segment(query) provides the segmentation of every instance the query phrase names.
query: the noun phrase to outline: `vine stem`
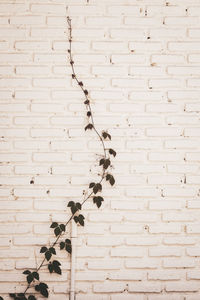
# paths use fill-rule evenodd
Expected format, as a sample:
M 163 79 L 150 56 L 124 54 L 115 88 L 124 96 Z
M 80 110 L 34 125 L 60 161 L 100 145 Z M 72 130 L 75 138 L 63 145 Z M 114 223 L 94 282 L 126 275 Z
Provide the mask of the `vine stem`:
M 107 157 L 106 149 L 104 141 L 97 129 L 96 129 L 93 116 L 92 109 L 90 104 L 90 100 L 88 97 L 88 93 L 83 87 L 83 83 L 79 81 L 75 71 L 73 58 L 72 57 L 72 31 L 71 20 L 68 16 L 67 19 L 69 34 L 69 47 L 68 52 L 70 57 L 70 61 L 72 72 L 72 76 L 76 81 L 78 85 L 81 89 L 85 97 L 86 103 L 87 112 L 90 112 L 89 117 L 91 118 L 91 122 L 93 126 L 93 129 L 97 135 L 102 145 L 103 151 L 104 153 L 103 158 L 106 159 Z M 62 236 L 66 233 L 61 232 L 50 246 L 50 247 L 54 247 L 57 243 L 61 236 Z M 49 264 L 45 264 L 46 258 L 44 258 L 40 264 L 35 270 L 37 272 L 44 266 L 48 265 Z M 82 206 L 94 193 L 92 190 L 88 195 L 81 203 Z M 101 183 L 105 177 L 105 170 L 103 167 L 103 171 L 101 175 L 101 178 L 98 183 L 101 184 Z M 75 214 L 76 213 L 72 214 L 68 220 L 65 224 L 66 227 L 73 218 Z M 28 290 L 32 287 L 31 284 L 28 284 L 24 292 L 24 296 L 25 296 Z

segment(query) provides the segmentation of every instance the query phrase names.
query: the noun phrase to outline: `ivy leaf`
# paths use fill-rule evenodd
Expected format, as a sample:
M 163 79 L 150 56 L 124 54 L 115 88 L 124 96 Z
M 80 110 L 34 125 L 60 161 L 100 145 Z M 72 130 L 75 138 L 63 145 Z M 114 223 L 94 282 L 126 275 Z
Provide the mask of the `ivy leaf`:
M 65 249 L 70 255 L 72 253 L 72 249 L 71 245 L 66 244 Z
M 51 262 L 48 264 L 48 269 L 50 273 L 53 273 L 53 266 Z
M 113 176 L 112 175 L 109 181 L 112 186 L 115 184 L 115 180 Z
M 116 151 L 112 149 L 109 149 L 109 153 L 115 157 L 116 155 Z
M 103 197 L 99 196 L 95 196 L 94 198 L 93 196 L 93 203 L 95 203 L 96 204 L 99 209 L 101 205 L 104 200 Z
M 93 128 L 93 124 L 89 123 L 85 128 L 85 131 L 89 129 L 90 130 Z
M 60 226 L 59 226 L 62 232 L 63 231 L 64 233 L 66 226 L 64 224 L 60 224 Z
M 81 210 L 82 206 L 81 203 L 77 202 L 76 204 L 76 208 L 79 210 Z
M 50 247 L 49 250 L 52 254 L 56 255 L 56 251 L 54 247 Z
M 79 220 L 78 216 L 74 216 L 74 220 L 77 224 L 79 221 Z
M 106 159 L 102 158 L 99 163 L 99 165 L 103 165 L 105 161 L 105 160 Z
M 38 280 L 39 280 L 39 273 L 37 272 L 32 272 L 33 277 Z
M 57 261 L 55 260 L 52 262 L 53 268 L 55 272 L 56 273 L 61 275 L 62 273 L 60 266 L 61 264 Z
M 84 90 L 84 94 L 87 95 L 88 95 L 88 91 L 86 90 Z
M 81 86 L 83 86 L 83 82 L 81 81 L 80 80 L 78 84 Z
M 108 168 L 110 164 L 110 160 L 109 159 L 105 159 L 103 166 L 105 170 L 106 169 Z
M 16 294 L 12 293 L 11 293 L 8 295 L 12 298 L 15 298 L 16 296 Z
M 104 131 L 103 130 L 102 135 L 104 139 L 109 138 L 107 139 L 111 140 L 111 135 Z
M 64 242 L 60 242 L 60 250 L 64 249 L 65 247 L 65 243 Z
M 110 181 L 108 182 L 113 186 L 115 182 L 115 181 L 114 177 L 110 174 L 107 174 L 106 177 L 106 181 Z
M 27 277 L 27 281 L 29 285 L 34 279 L 33 275 L 31 274 L 33 273 L 29 274 Z
M 93 182 L 89 184 L 89 188 L 93 188 L 95 185 L 95 183 Z
M 40 253 L 45 253 L 47 251 L 47 247 L 42 247 L 40 251 Z
M 72 251 L 71 242 L 69 239 L 65 239 L 65 242 L 61 241 L 63 242 L 60 242 L 60 250 L 64 249 L 64 247 L 66 251 L 71 254 Z
M 54 231 L 55 235 L 58 236 L 61 232 L 60 227 L 56 227 Z
M 32 271 L 26 270 L 22 273 L 25 274 L 29 275 L 31 272 Z
M 40 284 L 35 286 L 35 290 L 40 292 L 41 294 L 42 295 L 47 298 L 48 298 L 49 293 L 48 292 L 48 288 L 47 284 L 41 282 Z
M 95 184 L 95 186 L 93 187 L 93 191 L 95 195 L 97 192 L 102 190 L 102 185 L 99 183 Z
M 75 202 L 74 201 L 70 201 L 67 206 L 70 207 L 74 206 L 75 204 Z
M 57 222 L 53 222 L 50 227 L 51 228 L 55 228 L 59 225 L 58 224 Z
M 52 254 L 49 250 L 45 252 L 45 257 L 48 262 L 51 258 Z
M 0 300 L 5 300 L 1 297 L 0 295 Z
M 82 226 L 84 226 L 84 220 L 85 218 L 81 213 L 78 218 L 79 218 L 79 224 Z

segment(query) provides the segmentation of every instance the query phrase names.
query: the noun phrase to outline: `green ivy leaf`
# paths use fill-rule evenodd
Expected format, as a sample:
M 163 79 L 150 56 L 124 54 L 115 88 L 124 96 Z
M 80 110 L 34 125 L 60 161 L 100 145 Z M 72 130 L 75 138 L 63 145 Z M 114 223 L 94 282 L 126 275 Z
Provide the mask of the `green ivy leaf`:
M 40 251 L 40 253 L 45 253 L 47 251 L 47 247 L 42 247 Z
M 71 245 L 66 244 L 65 249 L 70 255 L 72 253 L 72 249 Z
M 50 227 L 50 228 L 54 228 L 58 226 L 58 223 L 57 222 L 53 222 Z
M 85 131 L 89 129 L 90 130 L 94 127 L 93 124 L 89 123 L 85 128 Z
M 65 247 L 65 243 L 64 242 L 60 242 L 60 250 L 64 249 Z
M 60 275 L 62 274 L 61 268 L 60 267 L 60 263 L 57 261 L 53 261 L 52 263 L 55 274 L 56 273 Z
M 79 224 L 82 226 L 84 226 L 84 220 L 85 218 L 81 213 L 78 218 L 79 218 Z
M 99 196 L 95 196 L 94 198 L 93 196 L 93 203 L 95 203 L 96 204 L 99 209 L 101 205 L 104 200 L 103 197 Z
M 33 277 L 38 280 L 39 280 L 39 273 L 37 272 L 32 272 Z
M 103 165 L 105 161 L 105 160 L 106 159 L 102 158 L 99 163 L 99 165 Z
M 52 254 L 49 250 L 45 252 L 45 257 L 48 262 L 51 258 Z
M 50 247 L 49 250 L 52 254 L 56 255 L 56 251 L 54 247 Z
M 93 188 L 94 195 L 95 194 L 97 194 L 97 192 L 102 190 L 102 185 L 99 183 L 95 184 L 95 186 Z
M 93 182 L 89 184 L 89 188 L 93 188 L 95 185 L 95 183 Z
M 25 274 L 29 275 L 31 272 L 30 270 L 26 270 L 22 273 Z
M 105 159 L 105 160 L 103 164 L 104 169 L 107 169 L 109 167 L 110 163 L 110 159 Z
M 5 300 L 1 297 L 0 295 L 0 300 Z
M 112 149 L 109 149 L 109 153 L 115 157 L 116 155 L 116 151 Z
M 51 262 L 48 264 L 48 269 L 50 273 L 53 273 L 53 266 Z
M 77 224 L 79 221 L 79 220 L 78 216 L 74 216 L 74 220 Z
M 29 285 L 34 279 L 33 275 L 31 274 L 33 273 L 29 274 L 27 277 L 27 281 Z
M 65 230 L 66 226 L 64 224 L 60 224 L 60 226 L 59 226 L 61 230 L 61 231 L 65 232 Z
M 103 130 L 102 135 L 104 139 L 109 138 L 107 139 L 111 140 L 111 135 L 104 131 Z
M 60 227 L 56 227 L 54 230 L 55 235 L 58 236 L 61 232 L 61 231 Z

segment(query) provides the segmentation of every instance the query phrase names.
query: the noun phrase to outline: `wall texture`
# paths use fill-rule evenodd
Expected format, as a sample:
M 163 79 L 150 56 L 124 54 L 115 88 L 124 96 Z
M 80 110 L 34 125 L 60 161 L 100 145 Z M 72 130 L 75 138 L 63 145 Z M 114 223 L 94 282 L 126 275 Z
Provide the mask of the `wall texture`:
M 112 135 L 112 142 L 107 143 L 119 153 L 113 162 L 116 184 L 113 189 L 104 183 L 103 195 L 105 199 L 104 205 L 99 210 L 90 203 L 85 205 L 86 226 L 78 229 L 78 238 L 76 284 L 77 300 L 200 300 L 200 207 L 199 188 L 200 132 L 199 128 L 200 94 L 200 0 L 194 0 L 51 0 L 0 0 L 0 7 L 0 63 L 1 126 L 0 205 L 1 209 L 0 220 L 0 291 L 2 296 L 10 292 L 23 291 L 25 277 L 22 273 L 24 269 L 33 267 L 40 262 L 39 247 L 54 239 L 49 226 L 51 221 L 64 221 L 69 213 L 66 207 L 69 200 L 80 200 L 89 182 L 97 176 L 98 170 L 93 166 L 101 150 L 101 146 L 92 132 L 83 132 L 86 121 L 82 94 L 71 79 L 71 72 L 67 55 L 67 33 L 66 14 L 70 15 L 73 21 L 73 52 L 79 78 L 85 82 L 90 92 L 95 120 L 100 131 L 107 128 Z M 51 292 L 50 300 L 68 300 L 70 258 L 65 254 L 59 253 L 63 266 L 63 276 L 49 275 L 45 269 L 41 275 L 48 281 Z

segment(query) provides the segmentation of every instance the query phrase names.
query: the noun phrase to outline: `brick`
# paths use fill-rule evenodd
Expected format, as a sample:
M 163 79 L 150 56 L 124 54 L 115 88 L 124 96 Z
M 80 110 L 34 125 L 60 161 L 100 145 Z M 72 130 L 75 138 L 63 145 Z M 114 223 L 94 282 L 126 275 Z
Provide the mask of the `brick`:
M 149 204 L 149 209 L 152 210 L 172 210 L 176 209 L 180 210 L 182 207 L 182 205 L 180 201 L 176 201 L 165 200 L 161 201 L 150 201 Z
M 115 64 L 141 64 L 146 62 L 146 57 L 143 55 L 133 55 L 129 54 L 119 55 L 116 54 L 111 56 L 111 61 Z M 122 33 L 123 35 L 123 37 L 126 32 L 126 31 L 124 32 L 119 32 L 119 36 L 120 38 Z M 115 35 L 117 35 L 116 33 Z
M 120 5 L 115 5 L 117 6 L 108 6 L 108 13 L 112 15 L 130 15 L 139 16 L 140 14 L 140 10 L 139 6 L 133 6 L 135 5 L 128 6 L 130 5 L 125 6 L 124 4 L 124 6 Z
M 196 266 L 195 265 L 195 261 L 190 258 L 167 258 L 163 260 L 163 267 L 166 268 L 188 268 Z
M 160 103 L 158 104 L 147 104 L 146 106 L 146 110 L 147 112 L 160 113 L 166 113 L 177 112 L 179 107 L 177 106 L 179 105 L 167 103 L 165 104 Z
M 126 259 L 125 261 L 125 265 L 127 268 L 131 268 L 131 269 L 135 268 L 140 269 L 155 269 L 160 265 L 158 260 L 157 259 L 147 258 L 134 258 L 130 259 Z
M 165 280 L 163 281 L 170 280 L 179 280 L 181 279 L 181 275 L 180 273 L 176 271 L 176 274 L 174 271 L 168 270 L 163 270 L 165 271 L 161 270 L 157 271 L 158 270 L 152 270 L 148 271 L 148 279 L 151 280 Z M 161 297 L 160 299 L 162 299 Z
M 160 55 L 152 55 L 151 59 L 152 63 L 168 65 L 169 64 L 179 64 L 184 63 L 185 60 L 183 55 L 164 54 Z M 178 31 L 174 31 L 175 33 Z
M 150 175 L 152 176 L 148 176 L 148 183 L 151 184 L 164 184 L 166 185 L 181 184 L 179 183 L 183 182 L 183 178 L 181 176 L 169 175 Z
M 144 256 L 146 252 L 145 249 L 132 247 L 124 248 L 126 247 L 121 248 L 123 247 L 117 247 L 112 249 L 111 249 L 110 253 L 111 257 L 142 257 Z M 114 279 L 113 277 L 112 279 Z
M 178 283 L 172 282 L 170 283 L 166 283 L 166 291 L 170 291 L 169 292 L 173 291 L 180 292 L 178 291 L 187 292 L 193 292 L 198 291 L 199 287 L 198 288 L 198 283 L 194 282 L 186 282 Z
M 45 18 L 41 16 L 12 16 L 10 19 L 10 24 L 17 25 L 33 25 L 35 26 L 40 25 L 44 25 L 45 23 Z
M 149 232 L 152 233 L 168 233 L 166 234 L 171 233 L 175 233 L 177 234 L 181 232 L 181 225 L 177 224 L 167 223 L 169 224 L 163 224 L 158 227 L 157 225 L 151 224 L 149 227 Z
M 159 42 L 130 42 L 129 45 L 129 49 L 132 51 L 137 51 L 135 52 L 140 51 L 138 52 L 142 51 L 142 53 L 151 52 L 151 53 L 155 51 L 156 52 L 161 50 L 162 48 L 162 44 Z
M 65 130 L 58 128 L 33 128 L 35 129 L 31 129 L 31 137 L 35 138 L 40 137 L 61 137 L 65 135 Z
M 110 282 L 106 283 L 102 283 L 104 284 L 98 283 L 93 285 L 93 288 L 94 292 L 99 293 L 108 293 L 123 292 L 125 288 L 126 284 L 125 283 L 113 282 L 108 283 Z
M 191 17 L 185 16 L 187 17 L 166 17 L 165 20 L 165 24 L 168 25 L 174 25 L 178 27 L 179 26 L 191 26 L 195 27 L 196 23 L 198 19 L 197 17 Z
M 168 47 L 170 51 L 189 51 L 190 53 L 193 52 L 199 51 L 200 47 L 200 43 L 196 42 L 169 42 Z
M 143 283 L 129 283 L 129 291 L 132 292 L 149 293 L 157 293 L 161 292 L 162 288 L 161 283 L 141 282 Z
M 161 127 L 157 128 L 148 128 L 146 131 L 147 136 L 161 136 L 159 137 L 168 136 L 180 136 L 182 132 L 183 131 L 179 128 L 171 127 L 172 128 L 166 127 Z
M 149 160 L 152 161 L 170 161 L 168 162 L 173 161 L 178 161 L 183 160 L 183 155 L 179 155 L 181 154 L 177 152 L 168 152 L 162 151 L 164 152 L 153 152 L 149 153 Z
M 87 17 L 86 20 L 86 25 L 90 26 L 94 28 L 99 28 L 97 27 L 101 28 L 103 26 L 109 26 L 109 28 L 111 28 L 115 27 L 121 23 L 120 18 L 114 17 Z
M 196 257 L 200 256 L 200 248 L 198 247 L 188 247 L 190 248 L 186 248 L 186 254 L 193 257 L 193 256 Z
M 43 14 L 43 13 L 48 15 L 48 14 L 65 15 L 65 7 L 61 4 L 48 4 L 44 3 L 46 4 L 32 4 L 31 7 L 31 11 L 34 13 L 38 13 Z
M 176 247 L 153 247 L 149 248 L 149 256 L 152 257 L 160 257 L 171 256 L 180 257 L 182 253 L 181 249 Z
M 157 245 L 159 242 L 159 238 L 157 237 L 147 237 L 143 236 L 145 237 L 127 237 L 126 240 L 127 245 L 142 246 Z
M 114 237 L 88 237 L 88 245 L 91 246 L 116 246 L 121 245 L 123 241 L 122 237 L 118 237 L 112 236 Z M 102 267 L 103 269 L 103 266 Z
M 121 261 L 115 259 L 114 261 L 113 259 L 107 260 L 100 260 L 100 259 L 97 261 L 88 261 L 88 269 L 91 270 L 89 269 L 104 270 L 119 270 L 121 266 Z

